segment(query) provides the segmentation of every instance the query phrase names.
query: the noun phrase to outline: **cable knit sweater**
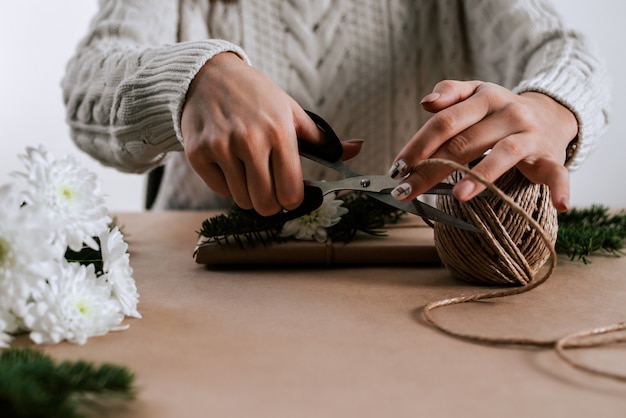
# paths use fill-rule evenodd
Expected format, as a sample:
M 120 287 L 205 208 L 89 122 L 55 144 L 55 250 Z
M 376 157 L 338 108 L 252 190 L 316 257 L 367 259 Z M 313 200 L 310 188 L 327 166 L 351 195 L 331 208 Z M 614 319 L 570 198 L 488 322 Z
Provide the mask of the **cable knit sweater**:
M 419 100 L 443 79 L 477 79 L 497 83 L 518 92 L 535 91 L 549 95 L 573 111 L 579 122 L 579 135 L 569 167 L 574 170 L 588 154 L 606 128 L 610 93 L 604 68 L 579 33 L 565 28 L 552 7 L 542 0 L 249 0 L 227 1 L 197 0 L 100 0 L 100 9 L 91 23 L 89 31 L 69 63 L 62 84 L 68 119 L 75 144 L 104 164 L 129 172 L 144 172 L 160 164 L 166 164 L 165 176 L 155 208 L 206 208 L 216 204 L 215 197 L 188 166 L 183 153 L 180 119 L 186 92 L 196 73 L 213 55 L 232 50 L 274 80 L 304 108 L 318 113 L 331 123 L 341 138 L 364 138 L 366 142 L 360 155 L 350 163 L 361 172 L 384 173 L 400 148 L 430 116 L 419 107 Z M 308 178 L 324 175 L 314 165 L 303 167 Z

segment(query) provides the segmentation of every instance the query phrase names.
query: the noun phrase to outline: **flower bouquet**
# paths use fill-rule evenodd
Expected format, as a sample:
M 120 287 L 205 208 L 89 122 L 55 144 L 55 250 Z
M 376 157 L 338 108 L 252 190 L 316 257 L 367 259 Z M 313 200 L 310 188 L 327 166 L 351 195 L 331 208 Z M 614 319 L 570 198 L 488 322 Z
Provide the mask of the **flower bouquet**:
M 142 317 L 137 310 L 138 294 L 129 260 L 128 248 L 118 227 L 113 225 L 107 211 L 99 182 L 95 174 L 81 167 L 72 156 L 56 160 L 44 147 L 26 149 L 26 154 L 18 156 L 26 169 L 12 175 L 21 182 L 21 187 L 13 183 L 0 186 L 0 347 L 7 347 L 15 334 L 28 332 L 31 340 L 38 344 L 57 343 L 63 340 L 83 345 L 89 337 L 102 335 L 111 330 L 121 330 L 128 327 L 122 323 L 126 316 Z

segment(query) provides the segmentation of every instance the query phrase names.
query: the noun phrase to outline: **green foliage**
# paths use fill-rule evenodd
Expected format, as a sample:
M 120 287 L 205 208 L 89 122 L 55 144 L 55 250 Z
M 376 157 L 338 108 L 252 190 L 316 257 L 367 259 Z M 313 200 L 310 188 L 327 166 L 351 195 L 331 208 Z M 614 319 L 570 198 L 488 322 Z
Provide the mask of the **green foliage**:
M 265 245 L 269 242 L 284 241 L 280 236 L 282 226 L 281 222 L 272 221 L 258 216 L 253 216 L 245 211 L 237 207 L 233 207 L 228 213 L 215 216 L 203 221 L 201 229 L 198 234 L 207 239 L 206 244 L 229 245 L 234 243 L 238 245 L 242 248 L 247 244 L 253 247 L 257 242 Z
M 565 254 L 573 260 L 581 260 L 586 264 L 590 262 L 588 256 L 597 253 L 605 253 L 620 256 L 626 234 L 626 211 L 612 213 L 608 208 L 601 205 L 594 205 L 588 208 L 579 209 L 575 208 L 567 212 L 559 214 L 559 228 L 556 246 L 557 252 Z
M 228 245 L 237 244 L 242 248 L 259 244 L 265 245 L 269 242 L 283 242 L 287 240 L 280 236 L 283 225 L 282 221 L 269 220 L 256 216 L 252 216 L 247 212 L 235 207 L 225 214 L 215 216 L 204 221 L 198 234 L 206 239 L 206 244 Z M 351 192 L 339 197 L 344 201 L 343 205 L 350 211 L 342 217 L 340 222 L 328 230 L 328 236 L 333 239 L 348 242 L 353 239 L 358 231 L 373 235 L 380 236 L 385 234 L 383 227 L 387 224 L 396 222 L 405 212 L 358 192 Z
M 347 208 L 349 212 L 342 216 L 341 221 L 329 229 L 328 234 L 333 240 L 339 241 L 350 242 L 359 231 L 376 236 L 385 236 L 386 233 L 384 229 L 385 225 L 396 223 L 406 212 L 361 193 L 353 192 L 341 197 L 344 202 L 343 206 Z
M 43 352 L 30 348 L 11 348 L 0 353 L 0 417 L 55 417 L 72 418 L 81 416 L 77 411 L 78 407 L 85 404 L 88 396 L 91 402 L 94 396 L 111 396 L 129 400 L 134 398 L 135 392 L 133 387 L 134 375 L 127 368 L 104 363 L 99 368 L 85 361 L 65 362 L 57 363 Z
M 65 259 L 69 262 L 77 262 L 83 265 L 87 266 L 93 264 L 95 269 L 96 275 L 99 276 L 103 273 L 103 258 L 102 254 L 100 250 L 95 250 L 88 246 L 84 246 L 81 250 L 77 252 L 72 250 L 68 247 L 65 254 Z M 94 237 L 94 240 L 100 245 L 99 237 Z
M 568 255 L 572 260 L 581 260 L 586 264 L 590 262 L 588 257 L 593 254 L 601 253 L 620 255 L 626 238 L 626 211 L 613 212 L 601 205 L 594 205 L 588 208 L 579 209 L 575 208 L 567 212 L 559 214 L 559 229 L 556 244 L 557 252 Z M 228 213 L 205 220 L 198 234 L 207 239 L 207 244 L 229 245 L 236 244 L 242 248 L 260 243 L 266 246 L 268 242 L 283 242 L 287 240 L 280 236 L 283 223 L 254 216 L 238 208 L 233 208 Z M 347 214 L 343 215 L 339 223 L 328 229 L 328 235 L 332 240 L 350 242 L 359 231 L 376 236 L 385 236 L 384 226 L 395 223 L 406 213 L 359 192 L 350 192 L 339 197 L 344 201 L 343 206 L 349 209 Z
M 64 258 L 69 262 L 77 262 L 86 266 L 93 264 L 95 269 L 96 275 L 99 276 L 103 274 L 103 258 L 101 250 L 95 250 L 85 245 L 80 251 L 73 251 L 68 247 L 65 253 Z M 123 226 L 118 224 L 118 217 L 112 217 L 112 220 L 107 227 L 111 230 L 117 226 L 122 235 L 126 235 L 123 230 Z M 100 246 L 100 241 L 98 237 L 93 237 L 93 238 Z

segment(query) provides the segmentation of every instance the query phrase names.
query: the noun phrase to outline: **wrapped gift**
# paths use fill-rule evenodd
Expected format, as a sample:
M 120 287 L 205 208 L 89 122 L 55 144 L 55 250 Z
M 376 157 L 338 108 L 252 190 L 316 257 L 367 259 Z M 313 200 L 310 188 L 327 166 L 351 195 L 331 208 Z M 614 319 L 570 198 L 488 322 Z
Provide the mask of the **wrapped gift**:
M 282 242 L 272 242 L 251 244 L 244 242 L 240 245 L 234 243 L 226 244 L 206 243 L 204 238 L 200 238 L 194 253 L 196 263 L 210 265 L 239 265 L 243 264 L 258 265 L 286 265 L 305 264 L 333 266 L 337 265 L 372 264 L 439 264 L 440 260 L 435 248 L 433 230 L 419 218 L 411 216 L 385 228 L 385 234 L 381 236 L 372 235 L 360 232 L 348 243 L 329 239 L 325 242 L 308 241 L 289 239 Z

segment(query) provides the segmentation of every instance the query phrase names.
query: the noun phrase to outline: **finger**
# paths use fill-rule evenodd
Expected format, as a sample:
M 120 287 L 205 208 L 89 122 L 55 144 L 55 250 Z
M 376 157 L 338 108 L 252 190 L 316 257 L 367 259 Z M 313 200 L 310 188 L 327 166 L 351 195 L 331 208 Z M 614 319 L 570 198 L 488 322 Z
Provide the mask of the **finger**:
M 219 167 L 223 173 L 228 189 L 229 189 L 235 203 L 242 209 L 253 209 L 253 204 L 251 198 L 248 192 L 246 177 L 245 166 L 242 161 L 235 159 L 219 162 Z
M 319 144 L 323 142 L 324 138 L 324 134 L 313 120 L 301 107 L 294 102 L 293 109 L 294 123 L 297 136 L 298 139 L 306 141 L 312 144 Z
M 342 145 L 343 151 L 341 158 L 341 160 L 345 161 L 350 159 L 356 156 L 361 150 L 364 140 L 362 139 L 351 139 L 342 141 Z
M 475 95 L 469 99 L 443 110 L 432 117 L 425 123 L 404 147 L 396 157 L 396 161 L 401 159 L 410 167 L 414 166 L 417 162 L 429 157 L 449 140 L 484 119 L 491 111 L 490 104 L 488 98 L 483 95 Z
M 187 140 L 187 145 L 185 149 L 185 155 L 189 164 L 205 183 L 212 190 L 220 196 L 225 198 L 231 196 L 231 192 L 224 172 L 218 163 L 209 156 L 208 149 L 202 142 L 198 141 L 192 142 Z
M 277 147 L 273 149 L 271 157 L 271 167 L 273 174 L 273 179 L 276 199 L 279 206 L 287 210 L 292 210 L 296 208 L 301 204 L 304 197 L 304 190 L 302 173 L 295 131 L 288 134 L 289 139 L 285 141 L 284 146 Z
M 500 117 L 498 113 L 494 113 L 449 140 L 432 155 L 431 158 L 439 158 L 453 161 L 463 165 L 475 160 L 484 155 L 487 150 L 491 150 L 499 141 L 515 133 L 512 130 L 516 128 L 504 118 Z M 437 165 L 429 169 L 428 177 L 424 180 L 424 175 L 420 176 L 419 182 L 413 184 L 413 194 L 417 196 L 424 193 L 438 182 L 446 178 L 451 172 L 447 166 L 442 165 L 438 166 Z M 424 169 L 418 166 L 413 172 L 418 172 Z
M 551 199 L 554 206 L 558 211 L 563 212 L 568 211 L 570 207 L 570 183 L 569 170 L 563 165 L 554 164 L 552 167 L 548 183 L 547 183 L 551 193 Z
M 438 158 L 451 160 L 461 164 L 466 164 L 482 156 L 486 151 L 491 149 L 502 139 L 519 132 L 517 127 L 506 118 L 502 116 L 500 112 L 496 112 L 489 115 L 477 123 L 464 130 L 447 141 L 430 156 L 433 158 Z
M 557 210 L 563 212 L 569 210 L 570 190 L 570 179 L 569 170 L 561 163 L 546 158 L 537 160 L 532 164 L 528 164 L 522 161 L 517 166 L 524 175 L 532 181 L 536 183 L 545 184 L 549 187 L 551 196 L 552 203 Z
M 408 201 L 413 199 L 422 194 L 432 187 L 440 181 L 450 175 L 454 170 L 447 166 L 431 164 L 418 166 L 409 176 L 408 175 L 402 183 L 392 190 L 391 194 L 395 199 L 403 201 Z
M 420 103 L 424 109 L 430 112 L 437 112 L 466 99 L 472 96 L 480 86 L 484 84 L 482 81 L 467 81 L 445 80 L 436 84 L 433 90 L 433 92 L 425 96 Z
M 546 184 L 550 190 L 552 203 L 557 210 L 562 212 L 569 210 L 570 190 L 570 181 L 568 169 L 562 164 L 546 159 L 538 160 L 531 164 L 522 162 L 515 164 L 515 158 L 510 158 L 507 162 L 503 162 L 502 158 L 494 160 L 490 157 L 498 157 L 492 153 L 481 162 L 471 171 L 485 179 L 485 180 L 493 182 L 504 173 L 517 165 L 521 172 L 532 182 L 538 184 Z M 461 201 L 466 201 L 474 197 L 485 189 L 484 185 L 471 176 L 466 176 L 456 184 L 453 190 L 454 196 Z
M 277 198 L 270 170 L 260 170 L 256 166 L 253 170 L 250 166 L 246 166 L 246 173 L 248 192 L 250 197 L 251 205 L 257 213 L 263 216 L 271 216 L 281 211 L 282 207 Z
M 276 132 L 269 134 L 265 132 L 259 132 L 257 133 L 249 133 L 247 137 L 247 146 L 240 151 L 243 166 L 245 171 L 245 190 L 247 190 L 252 206 L 260 215 L 265 216 L 273 215 L 281 210 L 281 206 L 278 201 L 274 184 L 274 179 L 271 158 L 272 148 L 267 146 L 266 137 L 271 136 L 273 140 L 280 141 L 280 134 Z M 280 149 L 279 146 L 274 149 Z
M 231 194 L 224 174 L 217 164 L 213 163 L 206 163 L 197 167 L 193 167 L 196 172 L 202 179 L 208 187 L 221 197 L 226 198 L 231 196 Z
M 532 153 L 526 140 L 526 136 L 522 134 L 513 134 L 499 141 L 488 154 L 471 171 L 489 182 L 493 182 L 498 178 Z M 461 201 L 466 201 L 474 197 L 487 187 L 472 176 L 466 176 L 456 184 L 453 190 L 454 196 Z
M 274 186 L 277 200 L 282 208 L 292 210 L 298 207 L 304 199 L 304 190 L 302 172 L 298 148 L 298 139 L 314 144 L 322 143 L 324 137 L 323 133 L 311 118 L 295 101 L 291 99 L 293 122 L 292 129 L 282 133 L 282 139 L 278 141 L 279 145 L 273 149 L 271 157 L 271 167 L 273 172 Z

